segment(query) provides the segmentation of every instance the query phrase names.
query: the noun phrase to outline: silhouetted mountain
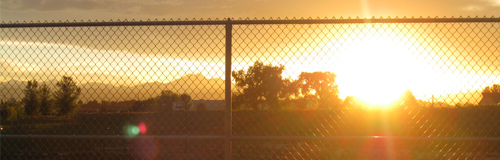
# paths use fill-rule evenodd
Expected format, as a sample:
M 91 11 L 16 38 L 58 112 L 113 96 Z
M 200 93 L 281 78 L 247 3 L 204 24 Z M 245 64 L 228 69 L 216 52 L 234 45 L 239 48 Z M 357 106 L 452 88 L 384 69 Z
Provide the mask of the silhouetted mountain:
M 9 100 L 12 98 L 20 100 L 23 95 L 23 90 L 26 84 L 26 82 L 18 81 L 14 80 L 10 80 L 10 81 L 0 83 L 0 92 L 1 96 L 0 98 L 3 100 Z
M 200 99 L 219 100 L 224 99 L 224 85 L 225 81 L 219 78 L 207 79 L 203 75 L 199 74 L 189 74 L 180 78 L 167 83 L 154 82 L 141 84 L 133 87 L 131 89 L 133 95 L 137 97 L 133 99 L 145 99 L 157 96 L 164 90 L 171 90 L 180 94 L 185 93 L 189 94 L 194 99 Z
M 86 102 L 90 100 L 107 101 L 118 101 L 129 100 L 126 98 L 131 93 L 125 94 L 127 93 L 123 91 L 128 87 L 116 86 L 109 84 L 97 83 L 91 82 L 93 83 L 88 83 L 80 85 L 82 89 L 82 94 L 80 98 L 82 101 Z
M 21 100 L 21 99 L 24 95 L 23 96 L 23 91 L 25 88 L 27 82 L 25 81 L 10 80 L 10 81 L 0 83 L 0 95 L 2 100 L 6 99 L 9 100 L 12 98 L 16 99 L 17 100 Z M 54 90 L 57 82 L 57 80 L 51 80 L 43 82 L 38 81 L 39 85 L 46 84 L 48 85 L 51 90 Z
M 80 99 L 85 102 L 90 100 L 107 101 L 142 100 L 157 96 L 164 90 L 171 90 L 180 94 L 185 93 L 189 94 L 194 99 L 216 100 L 220 100 L 224 99 L 224 80 L 218 78 L 208 79 L 200 74 L 189 74 L 168 83 L 155 82 L 145 83 L 132 86 L 118 86 L 110 84 L 98 83 L 93 82 L 79 85 L 82 89 L 82 95 Z M 27 82 L 12 80 L 10 81 L 0 83 L 0 91 L 2 95 L 1 99 L 7 99 L 14 98 L 19 100 L 24 96 L 22 92 Z M 56 80 L 52 80 L 47 82 L 53 91 L 55 88 Z

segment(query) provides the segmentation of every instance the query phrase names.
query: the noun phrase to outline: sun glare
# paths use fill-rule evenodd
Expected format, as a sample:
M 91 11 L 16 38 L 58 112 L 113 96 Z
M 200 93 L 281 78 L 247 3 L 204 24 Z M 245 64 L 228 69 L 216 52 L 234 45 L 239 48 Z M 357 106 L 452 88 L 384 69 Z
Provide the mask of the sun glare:
M 458 54 L 449 51 L 458 50 L 452 46 L 438 46 L 429 41 L 417 38 L 419 33 L 406 34 L 398 29 L 391 29 L 367 24 L 363 29 L 347 31 L 342 35 L 326 38 L 329 42 L 320 47 L 314 48 L 306 54 L 295 59 L 285 60 L 287 68 L 284 74 L 289 77 L 297 77 L 301 72 L 330 71 L 337 75 L 335 80 L 338 85 L 340 98 L 344 99 L 348 96 L 352 96 L 366 104 L 379 107 L 385 107 L 399 99 L 406 90 L 410 90 L 417 99 L 427 101 L 439 100 L 448 103 L 465 103 L 456 99 L 450 99 L 449 96 L 463 95 L 471 93 L 493 83 L 499 83 L 497 79 L 498 75 L 475 71 L 462 62 L 451 62 L 447 54 Z M 305 63 L 294 63 L 298 60 Z
M 401 94 L 410 87 L 410 82 L 414 81 L 420 77 L 418 74 L 420 68 L 415 58 L 411 56 L 411 51 L 400 42 L 390 37 L 371 37 L 362 40 L 356 41 L 349 47 L 345 51 L 339 58 L 337 63 L 332 65 L 337 75 L 337 82 L 339 85 L 339 90 L 342 96 L 354 96 L 374 106 L 387 106 L 391 103 L 400 98 Z

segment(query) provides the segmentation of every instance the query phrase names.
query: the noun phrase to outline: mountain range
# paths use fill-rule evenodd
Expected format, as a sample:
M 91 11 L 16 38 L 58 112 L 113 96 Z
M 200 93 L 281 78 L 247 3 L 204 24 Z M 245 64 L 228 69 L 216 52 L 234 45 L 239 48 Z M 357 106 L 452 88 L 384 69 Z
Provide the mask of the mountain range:
M 170 90 L 180 94 L 185 93 L 190 95 L 193 99 L 216 100 L 220 100 L 224 99 L 225 86 L 225 82 L 223 79 L 217 78 L 208 79 L 201 74 L 189 74 L 167 83 L 153 82 L 127 86 L 128 85 L 98 83 L 94 82 L 78 85 L 82 90 L 80 98 L 83 102 L 94 100 L 101 101 L 113 101 L 136 100 L 143 100 L 158 96 L 164 90 Z M 19 100 L 24 96 L 23 91 L 26 85 L 26 81 L 9 80 L 9 81 L 0 83 L 0 93 L 2 99 L 14 99 Z M 57 80 L 50 80 L 43 83 L 48 84 L 52 91 L 54 91 Z
M 190 95 L 195 100 L 224 100 L 225 82 L 223 79 L 217 78 L 208 79 L 201 74 L 187 74 L 180 78 L 167 83 L 156 82 L 144 83 L 130 86 L 117 84 L 109 84 L 92 82 L 79 85 L 82 89 L 82 93 L 79 99 L 85 102 L 93 100 L 104 101 L 143 100 L 158 96 L 164 90 L 170 90 L 180 94 L 185 93 Z M 9 80 L 9 81 L 0 83 L 0 99 L 5 100 L 9 100 L 13 98 L 19 101 L 24 96 L 23 91 L 26 85 L 26 81 Z M 449 94 L 441 95 L 443 100 L 447 103 L 453 104 L 458 103 L 470 103 L 477 104 L 482 98 L 481 92 L 478 90 L 465 93 Z M 50 80 L 43 83 L 47 83 L 54 92 L 57 80 Z M 435 96 L 438 98 L 439 94 Z M 234 88 L 234 83 L 232 87 Z

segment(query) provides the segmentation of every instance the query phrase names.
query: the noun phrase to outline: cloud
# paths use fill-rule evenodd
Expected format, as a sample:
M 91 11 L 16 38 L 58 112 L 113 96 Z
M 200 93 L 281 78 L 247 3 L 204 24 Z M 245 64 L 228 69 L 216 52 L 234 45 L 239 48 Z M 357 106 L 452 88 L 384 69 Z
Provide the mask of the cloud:
M 79 20 L 94 19 L 98 20 L 121 19 L 129 19 L 142 20 L 149 19 L 206 18 L 224 18 L 228 17 L 239 18 L 286 17 L 338 17 L 372 17 L 419 16 L 430 17 L 441 16 L 473 16 L 494 15 L 498 16 L 500 13 L 500 0 L 423 0 L 419 1 L 409 0 L 367 0 L 363 5 L 360 0 L 354 1 L 328 0 L 305 1 L 303 0 L 0 0 L 2 19 L 4 21 L 28 21 L 32 20 L 36 21 L 53 20 Z
M 470 13 L 478 13 L 476 14 L 484 13 L 484 15 L 498 15 L 500 12 L 499 13 L 500 7 L 500 0 L 478 0 L 476 1 L 470 1 L 464 5 L 463 6 L 461 9 Z
M 76 9 L 77 10 L 94 10 L 113 11 L 128 10 L 131 8 L 135 8 L 139 6 L 155 5 L 168 6 L 178 6 L 184 3 L 182 0 L 118 0 L 1 0 L 2 7 L 1 5 L 2 10 L 13 11 L 25 11 L 29 10 L 44 11 L 55 11 Z
M 64 44 L 35 42 L 11 41 L 4 41 L 0 40 L 0 47 L 11 52 L 2 53 L 3 55 L 0 59 L 0 66 L 7 69 L 7 77 L 21 77 L 24 79 L 29 79 L 31 75 L 44 75 L 41 77 L 50 77 L 59 74 L 75 74 L 79 77 L 87 77 L 84 75 L 114 75 L 115 79 L 107 79 L 103 77 L 91 77 L 107 83 L 119 81 L 134 81 L 131 83 L 140 83 L 156 81 L 167 82 L 181 77 L 186 74 L 202 73 L 205 77 L 216 78 L 222 77 L 223 73 L 224 63 L 216 61 L 196 61 L 162 56 L 138 54 L 129 52 L 110 50 L 100 50 Z M 46 55 L 44 56 L 17 56 L 15 55 Z M 9 80 L 0 76 L 0 81 L 5 80 Z M 140 79 L 136 78 L 130 79 L 130 77 L 141 77 Z M 165 71 L 169 71 L 169 74 L 164 74 Z
M 28 0 L 3 0 L 1 1 L 2 5 L 1 8 L 2 10 L 13 11 L 24 11 L 28 10 L 49 11 L 54 11 L 61 10 L 69 8 L 73 8 L 77 7 L 83 9 L 92 9 L 99 5 L 98 3 L 91 1 L 75 1 L 53 0 L 42 0 L 38 1 Z

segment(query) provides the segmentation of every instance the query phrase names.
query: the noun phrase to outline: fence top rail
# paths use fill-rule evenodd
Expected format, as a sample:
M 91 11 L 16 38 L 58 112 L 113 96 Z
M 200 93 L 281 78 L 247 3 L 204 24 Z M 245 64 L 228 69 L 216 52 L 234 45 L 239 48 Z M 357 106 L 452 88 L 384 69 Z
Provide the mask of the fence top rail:
M 429 18 L 431 17 L 423 18 L 422 17 L 416 18 L 392 18 L 348 18 L 346 19 L 342 18 L 338 19 L 334 18 L 330 19 L 310 19 L 286 19 L 233 19 L 229 18 L 221 20 L 176 20 L 178 21 L 171 20 L 169 21 L 165 20 L 157 21 L 159 20 L 151 21 L 112 21 L 92 22 L 90 21 L 86 22 L 82 21 L 78 22 L 77 21 L 69 22 L 41 22 L 37 23 L 33 22 L 26 23 L 12 22 L 7 23 L 3 22 L 0 24 L 0 28 L 17 28 L 40 27 L 88 27 L 111 26 L 153 26 L 164 25 L 162 26 L 171 25 L 227 25 L 225 24 L 240 25 L 265 24 L 342 24 L 365 23 L 479 23 L 500 22 L 500 18 L 492 17 L 483 17 L 481 18 L 477 17 L 473 18 L 469 17 L 465 18 L 460 17 L 458 18 Z

